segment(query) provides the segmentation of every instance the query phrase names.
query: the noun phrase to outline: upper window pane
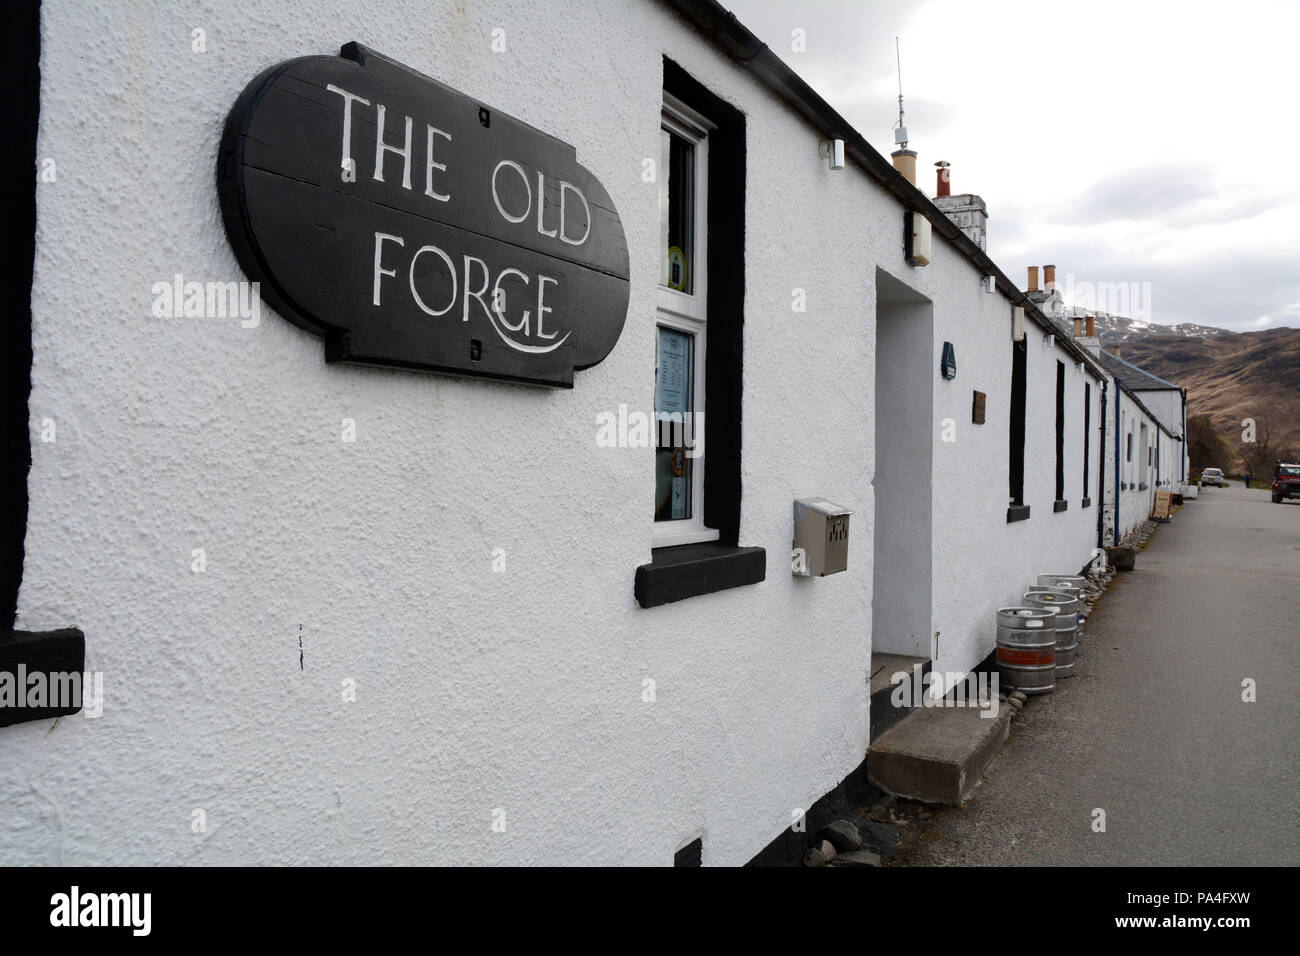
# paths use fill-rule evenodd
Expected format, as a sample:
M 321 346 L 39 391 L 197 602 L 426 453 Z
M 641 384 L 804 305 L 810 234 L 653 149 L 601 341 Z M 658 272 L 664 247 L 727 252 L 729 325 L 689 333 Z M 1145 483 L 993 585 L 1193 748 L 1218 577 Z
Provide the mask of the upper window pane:
M 660 211 L 661 285 L 692 295 L 694 284 L 694 193 L 695 147 L 688 140 L 666 129 L 661 129 L 660 185 L 659 196 Z

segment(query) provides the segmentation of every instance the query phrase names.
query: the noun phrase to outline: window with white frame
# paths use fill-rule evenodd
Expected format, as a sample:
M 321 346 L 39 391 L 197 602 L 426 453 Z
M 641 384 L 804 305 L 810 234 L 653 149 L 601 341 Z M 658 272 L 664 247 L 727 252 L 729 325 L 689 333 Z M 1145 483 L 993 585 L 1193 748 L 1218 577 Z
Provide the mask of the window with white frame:
M 719 534 L 703 524 L 705 368 L 707 320 L 707 185 L 709 121 L 670 95 L 665 93 L 661 124 L 659 169 L 660 261 L 656 306 L 655 420 L 656 426 L 654 547 L 661 547 L 717 540 Z

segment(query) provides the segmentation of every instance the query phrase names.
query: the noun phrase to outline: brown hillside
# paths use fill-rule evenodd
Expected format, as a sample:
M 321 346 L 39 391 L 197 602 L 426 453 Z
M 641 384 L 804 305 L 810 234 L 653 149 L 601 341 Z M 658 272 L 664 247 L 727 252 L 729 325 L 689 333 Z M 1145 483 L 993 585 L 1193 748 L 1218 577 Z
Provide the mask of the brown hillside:
M 1128 338 L 1118 346 L 1124 359 L 1188 390 L 1188 416 L 1208 414 L 1221 434 L 1240 452 L 1243 418 L 1252 417 L 1259 423 L 1270 421 L 1275 436 L 1280 434 L 1283 447 L 1293 455 L 1300 454 L 1300 329 L 1282 328 L 1258 332 L 1222 334 L 1201 338 L 1160 335 Z M 1240 469 L 1240 458 L 1226 467 Z

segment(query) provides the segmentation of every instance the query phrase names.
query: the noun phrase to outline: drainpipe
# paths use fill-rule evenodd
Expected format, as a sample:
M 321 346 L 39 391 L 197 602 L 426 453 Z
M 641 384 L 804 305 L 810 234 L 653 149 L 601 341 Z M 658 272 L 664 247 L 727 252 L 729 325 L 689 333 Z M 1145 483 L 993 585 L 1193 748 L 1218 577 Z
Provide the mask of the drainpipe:
M 1187 441 L 1186 404 L 1187 391 L 1184 387 L 1180 392 L 1182 403 L 1182 438 L 1179 467 L 1180 473 L 1180 493 L 1182 490 L 1181 485 L 1186 483 L 1187 479 L 1186 467 L 1187 453 L 1186 445 Z
M 1117 547 L 1120 542 L 1120 498 L 1121 450 L 1120 446 L 1122 389 L 1118 385 L 1117 379 L 1117 386 L 1115 416 L 1115 497 L 1113 542 Z
M 1160 467 L 1160 428 L 1157 426 L 1156 433 L 1155 462 L 1156 476 L 1156 485 L 1157 491 L 1160 487 L 1161 474 Z
M 1107 384 L 1103 378 L 1101 385 L 1101 394 L 1099 424 L 1099 460 L 1098 464 L 1097 531 L 1096 538 L 1098 547 L 1104 547 L 1104 514 L 1105 480 L 1104 453 L 1106 441 Z

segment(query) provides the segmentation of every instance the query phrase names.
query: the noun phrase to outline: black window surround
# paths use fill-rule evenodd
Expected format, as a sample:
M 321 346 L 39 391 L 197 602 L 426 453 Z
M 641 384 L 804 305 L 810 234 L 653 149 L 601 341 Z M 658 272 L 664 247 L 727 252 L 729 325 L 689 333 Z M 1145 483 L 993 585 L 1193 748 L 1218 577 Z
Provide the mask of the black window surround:
M 1012 342 L 1012 376 L 1010 400 L 1009 457 L 1009 498 L 1012 506 L 1008 509 L 1008 522 L 1023 520 L 1029 516 L 1029 509 L 1024 504 L 1025 455 L 1027 368 L 1027 346 L 1025 340 Z
M 13 676 L 16 694 L 11 706 L 0 706 L 0 727 L 73 714 L 82 708 L 79 694 L 72 700 L 57 701 L 58 676 L 84 672 L 84 634 L 75 628 L 36 632 L 13 630 L 22 575 L 29 499 L 27 482 L 31 461 L 29 410 L 32 359 L 31 336 L 32 323 L 31 300 L 35 246 L 37 169 L 36 152 L 39 113 L 40 3 L 36 0 L 15 0 L 4 7 L 4 82 L 10 96 L 7 106 L 11 143 L 4 155 L 3 191 L 12 240 L 3 264 L 4 323 L 0 331 L 0 492 L 6 506 L 0 512 L 0 671 Z M 42 700 L 31 695 L 33 685 L 16 680 L 20 674 L 45 676 L 44 706 L 26 706 Z
M 1063 506 L 1054 508 L 1057 511 L 1064 510 L 1064 449 L 1065 435 L 1064 431 L 1065 413 L 1065 364 L 1058 360 L 1057 365 L 1055 419 L 1055 491 L 1054 500 Z
M 705 361 L 705 446 L 708 450 L 704 481 L 704 524 L 719 531 L 719 541 L 652 549 L 651 562 L 636 569 L 634 592 L 641 607 L 649 607 L 765 580 L 766 556 L 763 548 L 738 546 L 741 494 L 741 407 L 742 388 L 746 151 L 744 114 L 709 91 L 673 61 L 664 58 L 664 90 L 717 124 L 709 134 L 708 191 L 707 303 L 709 338 Z

